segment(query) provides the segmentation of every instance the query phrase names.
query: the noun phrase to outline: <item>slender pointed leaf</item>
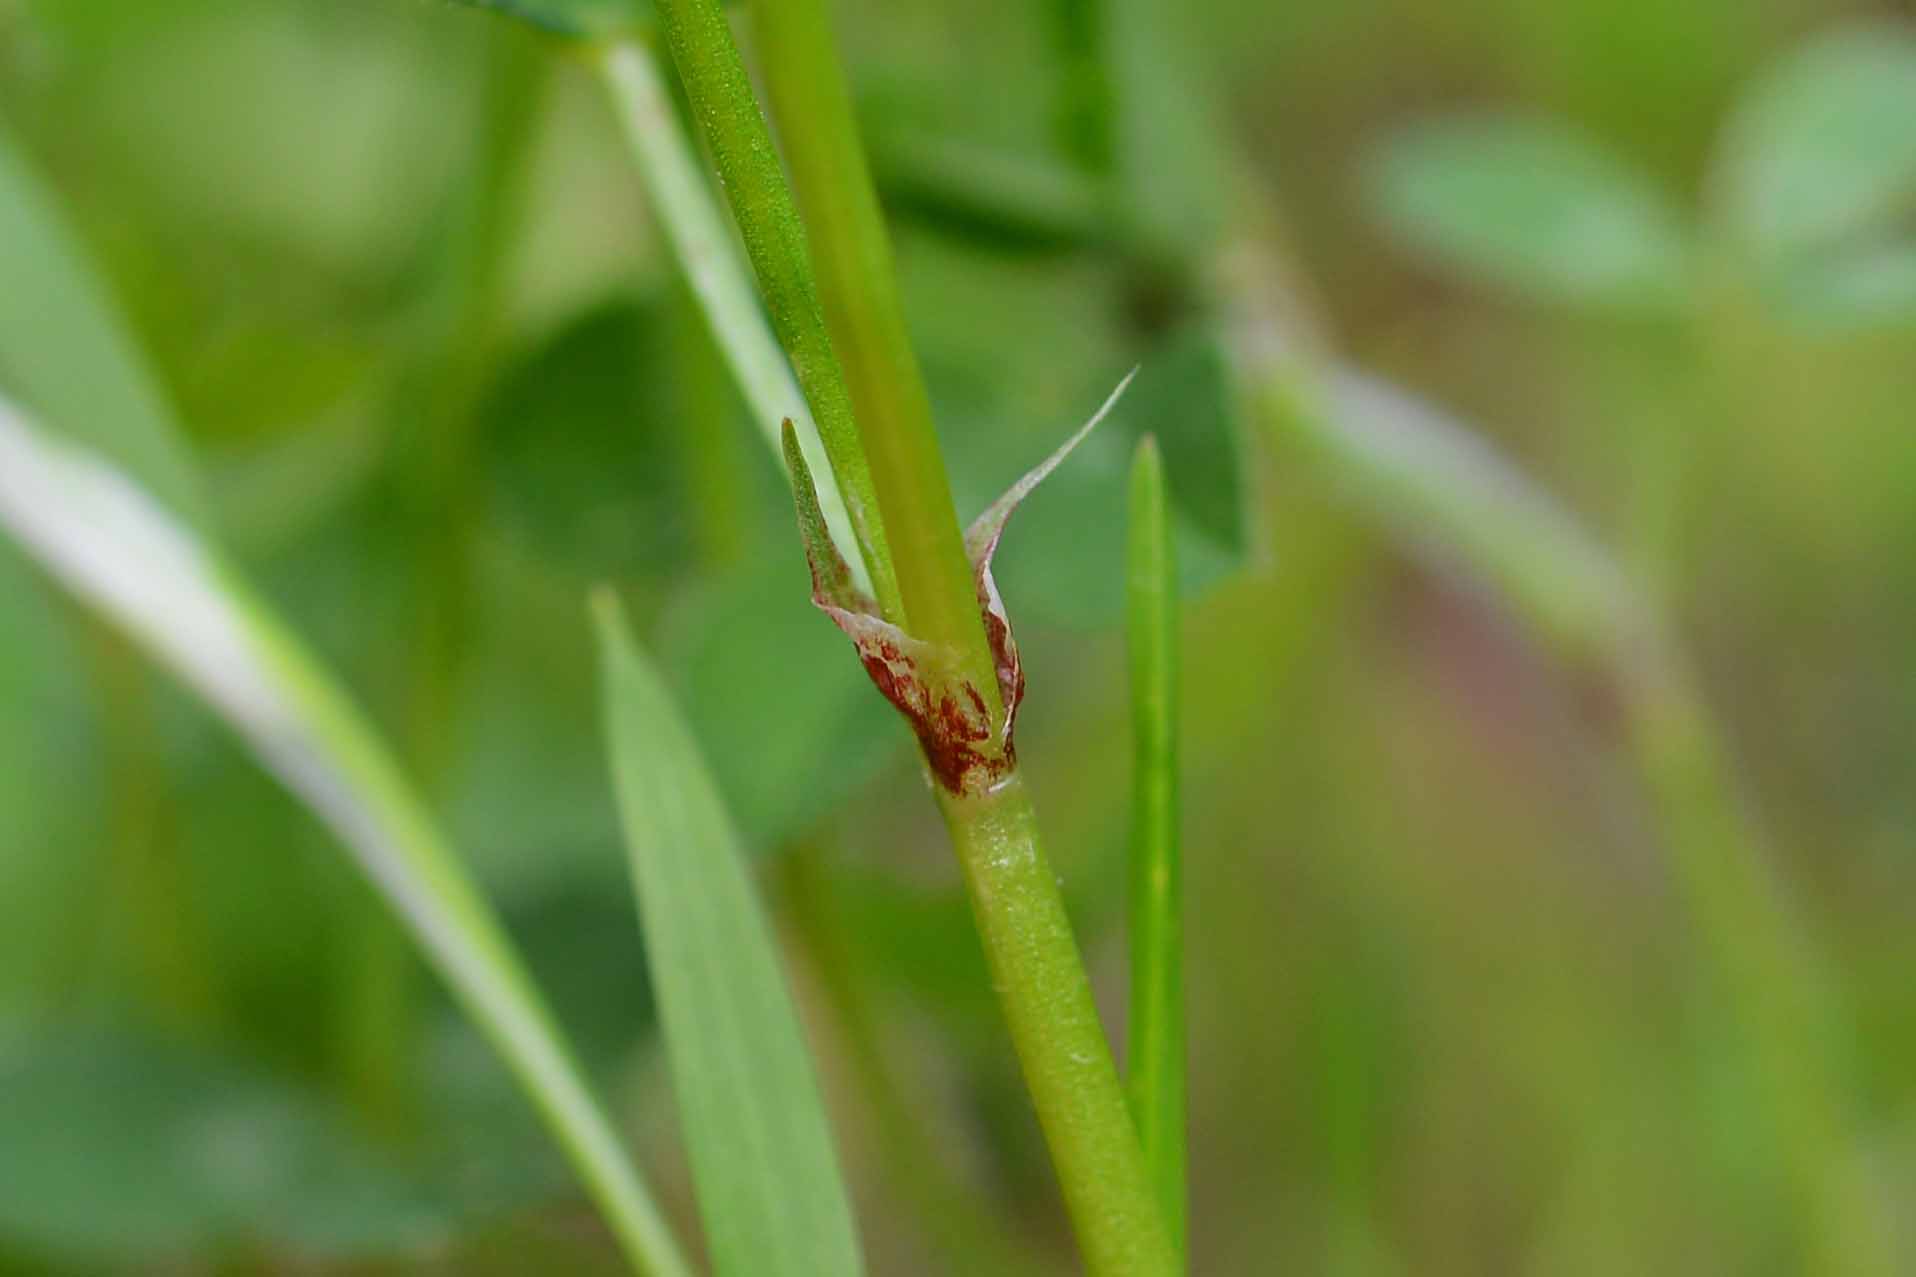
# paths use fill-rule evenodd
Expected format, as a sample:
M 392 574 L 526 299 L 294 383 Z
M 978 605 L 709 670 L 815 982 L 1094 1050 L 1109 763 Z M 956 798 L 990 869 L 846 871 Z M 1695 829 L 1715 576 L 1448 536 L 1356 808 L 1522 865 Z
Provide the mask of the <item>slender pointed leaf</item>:
M 515 1072 L 594 1196 L 637 1270 L 658 1277 L 681 1277 L 689 1271 L 493 913 L 378 738 L 309 654 L 244 588 L 213 552 L 118 470 L 89 452 L 55 441 L 0 398 L 0 523 L 65 586 L 114 619 L 227 719 L 274 774 L 335 833 L 386 898 Z
M 1153 438 L 1147 436 L 1137 449 L 1131 475 L 1127 573 L 1131 683 L 1135 747 L 1130 916 L 1131 993 L 1127 1093 L 1150 1173 L 1157 1185 L 1174 1245 L 1182 1252 L 1185 1244 L 1186 1188 L 1186 1039 L 1183 983 L 1181 862 L 1178 774 L 1178 655 L 1176 563 L 1163 463 Z
M 856 1277 L 863 1269 L 849 1204 L 798 1018 L 782 974 L 771 929 L 755 894 L 732 824 L 694 742 L 655 669 L 638 651 L 610 594 L 593 602 L 602 651 L 606 721 L 616 794 L 624 822 L 650 967 L 666 1038 L 683 1131 L 717 1277 Z

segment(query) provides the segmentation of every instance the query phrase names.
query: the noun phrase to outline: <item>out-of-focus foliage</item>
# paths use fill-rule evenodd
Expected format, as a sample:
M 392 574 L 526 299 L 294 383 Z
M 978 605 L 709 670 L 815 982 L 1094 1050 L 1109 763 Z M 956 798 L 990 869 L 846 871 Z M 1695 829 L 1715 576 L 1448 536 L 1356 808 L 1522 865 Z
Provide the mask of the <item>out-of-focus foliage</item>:
M 1380 156 L 1372 179 L 1383 216 L 1407 242 L 1469 273 L 1479 274 L 1515 292 L 1549 300 L 1627 310 L 1667 308 L 1683 299 L 1687 255 L 1679 220 L 1650 185 L 1589 142 L 1565 130 L 1515 119 L 1483 119 L 1424 126 L 1406 135 Z
M 1541 645 L 1466 565 L 1410 558 L 1243 413 L 1209 293 L 1235 282 L 1232 235 L 1280 244 L 1316 324 L 1350 363 L 1428 399 L 1580 518 L 1689 650 L 1796 922 L 1822 953 L 1860 1181 L 1894 1219 L 1916 1214 L 1916 1037 L 1911 1028 L 1916 590 L 1916 35 L 1891 5 L 1814 0 L 1138 4 L 842 0 L 839 18 L 961 513 L 976 512 L 1138 364 L 1124 407 L 1019 515 L 998 564 L 1031 684 L 1019 744 L 1115 1029 L 1127 736 L 1119 620 L 1124 459 L 1147 428 L 1163 445 L 1187 591 L 1185 793 L 1195 1272 L 1801 1272 L 1801 1223 L 1763 1089 L 1685 913 L 1603 677 Z M 610 580 L 699 740 L 778 921 L 874 1273 L 998 1270 L 948 1253 L 926 1204 L 965 1200 L 1034 1272 L 1070 1271 L 1047 1171 L 1006 1051 L 962 893 L 897 723 L 808 602 L 788 494 L 683 301 L 605 100 L 564 39 L 467 5 L 391 0 L 0 0 L 0 126 L 33 187 L 0 186 L 0 386 L 40 409 L 128 394 L 98 345 L 121 340 L 150 363 L 155 402 L 204 461 L 210 524 L 264 594 L 364 702 L 474 863 L 673 1211 L 692 1217 L 607 778 L 584 590 Z M 34 1107 L 0 1103 L 0 1270 L 61 1273 L 295 1265 L 308 1272 L 608 1271 L 610 1255 L 525 1106 L 316 828 L 193 703 L 0 546 L 0 1072 L 45 1083 Z M 1123 11 L 1127 41 L 1109 100 L 1154 119 L 1136 48 L 1178 48 L 1196 83 L 1181 178 L 1136 171 L 1137 119 L 1101 138 L 1084 14 Z M 896 1140 L 860 1060 L 878 1058 L 914 1140 Z M 539 6 L 561 36 L 636 6 Z M 71 225 L 72 247 L 31 248 L 42 202 Z M 99 287 L 51 279 L 69 256 L 98 268 Z M 97 294 L 122 338 L 76 314 Z

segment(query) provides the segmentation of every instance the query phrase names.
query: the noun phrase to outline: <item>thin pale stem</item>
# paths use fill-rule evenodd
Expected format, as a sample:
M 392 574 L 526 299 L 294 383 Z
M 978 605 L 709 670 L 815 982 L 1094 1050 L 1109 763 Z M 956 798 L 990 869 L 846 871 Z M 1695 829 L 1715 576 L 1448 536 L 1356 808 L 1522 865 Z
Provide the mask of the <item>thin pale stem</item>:
M 1182 948 L 1182 898 L 1178 771 L 1178 657 L 1176 567 L 1161 458 L 1153 438 L 1144 439 L 1132 468 L 1127 565 L 1127 592 L 1135 757 L 1133 780 L 1130 923 L 1131 986 L 1127 1091 L 1147 1166 L 1156 1183 L 1174 1246 L 1184 1252 L 1186 1201 L 1186 1038 Z
M 880 606 L 890 619 L 906 615 L 886 524 L 874 486 L 874 465 L 868 458 L 820 299 L 804 227 L 719 0 L 659 0 L 656 7 L 666 41 L 697 121 L 708 144 L 777 335 L 810 406 Z
M 846 79 L 834 46 L 832 22 L 823 0 L 753 0 L 751 10 L 767 89 L 808 233 L 826 319 L 851 397 L 902 590 L 905 626 L 916 637 L 954 649 L 973 684 L 995 702 L 997 689 L 973 583 L 933 422 L 930 401 L 908 333 L 897 288 L 890 244 L 857 130 Z
M 594 64 L 605 86 L 661 228 L 700 311 L 764 440 L 782 463 L 781 422 L 790 418 L 817 485 L 820 504 L 834 541 L 856 572 L 864 573 L 863 557 L 829 457 L 805 398 L 757 300 L 735 248 L 725 216 L 706 184 L 689 139 L 681 126 L 651 50 L 633 42 L 617 42 L 596 53 Z

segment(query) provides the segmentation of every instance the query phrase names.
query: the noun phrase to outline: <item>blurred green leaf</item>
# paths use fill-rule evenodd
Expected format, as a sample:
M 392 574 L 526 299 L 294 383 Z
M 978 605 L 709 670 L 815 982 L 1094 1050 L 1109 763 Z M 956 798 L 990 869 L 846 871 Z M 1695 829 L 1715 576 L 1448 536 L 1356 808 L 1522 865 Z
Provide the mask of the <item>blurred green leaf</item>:
M 1727 130 L 1718 173 L 1721 217 L 1764 263 L 1880 228 L 1916 206 L 1916 29 L 1906 23 L 1879 22 L 1845 27 L 1810 42 L 1751 88 Z
M 693 529 L 667 428 L 668 415 L 680 409 L 673 393 L 676 348 L 665 325 L 677 318 L 669 308 L 621 298 L 595 307 L 567 323 L 508 372 L 482 413 L 494 516 L 511 534 L 553 563 L 585 577 L 662 577 L 690 557 Z
M 442 1238 L 449 1219 L 393 1162 L 353 1135 L 350 1121 L 318 1098 L 232 1061 L 143 1037 L 35 1026 L 0 1055 L 0 1234 L 52 1255 L 100 1263 L 148 1265 L 221 1246 L 266 1245 L 311 1257 L 344 1257 L 412 1248 Z
M 937 131 L 899 119 L 895 112 L 866 109 L 860 120 L 876 181 L 888 202 L 978 236 L 999 236 L 1014 244 L 1090 244 L 1111 234 L 1106 187 L 1095 178 L 1045 155 L 983 144 L 959 134 Z
M 540 29 L 571 37 L 603 37 L 631 31 L 649 11 L 647 0 L 456 0 L 462 4 L 519 19 Z
M 856 660 L 849 659 L 843 638 L 810 602 L 807 570 L 788 521 L 781 521 L 779 540 L 756 559 L 702 592 L 671 621 L 663 640 L 664 656 L 684 689 L 684 710 L 747 847 L 766 852 L 816 826 L 900 755 L 909 737 Z
M 1370 157 L 1366 172 L 1369 202 L 1387 230 L 1406 247 L 1469 279 L 1491 284 L 1529 300 L 1630 311 L 1665 310 L 1682 304 L 1687 286 L 1687 243 L 1680 217 L 1645 178 L 1586 138 L 1552 122 L 1491 115 L 1418 125 L 1396 136 Z
M 594 603 L 602 650 L 606 723 L 615 786 L 627 837 L 649 963 L 672 1067 L 674 1087 L 714 1269 L 720 1277 L 857 1276 L 864 1266 L 804 1037 L 780 967 L 778 951 L 715 785 L 657 673 L 634 646 L 615 599 L 603 592 Z
M 288 3 L 195 3 L 142 39 L 124 41 L 58 104 L 64 135 L 83 143 L 111 201 L 135 204 L 143 237 L 167 230 L 164 252 L 191 247 L 215 255 L 264 253 L 297 271 L 311 266 L 318 281 L 368 294 L 392 287 L 397 273 L 414 267 L 476 132 L 472 95 L 484 24 L 447 13 L 446 5 L 374 2 L 322 9 Z M 315 372 L 283 370 L 295 385 Z M 250 347 L 251 337 L 238 331 L 229 338 Z
M 97 454 L 53 440 L 0 399 L 0 523 L 65 586 L 120 624 L 233 725 L 264 765 L 339 838 L 521 1080 L 637 1268 L 656 1277 L 680 1277 L 688 1268 L 487 902 L 376 733 L 312 657 L 243 587 L 212 550 Z
M 204 517 L 203 495 L 170 408 L 141 355 L 118 318 L 107 289 L 92 268 L 52 194 L 33 173 L 11 137 L 0 130 L 0 381 L 54 428 L 114 459 L 180 516 L 198 524 Z
M 1794 318 L 1816 329 L 1841 332 L 1916 326 L 1916 242 L 1895 245 L 1875 246 L 1823 258 L 1788 272 L 1780 288 Z
M 57 973 L 60 952 L 76 906 L 86 899 L 96 859 L 89 852 L 103 843 L 101 804 L 96 801 L 101 769 L 91 721 L 91 707 L 72 627 L 54 606 L 55 599 L 11 545 L 0 542 L 0 707 L 0 824 L 0 936 L 0 1009 L 41 993 Z

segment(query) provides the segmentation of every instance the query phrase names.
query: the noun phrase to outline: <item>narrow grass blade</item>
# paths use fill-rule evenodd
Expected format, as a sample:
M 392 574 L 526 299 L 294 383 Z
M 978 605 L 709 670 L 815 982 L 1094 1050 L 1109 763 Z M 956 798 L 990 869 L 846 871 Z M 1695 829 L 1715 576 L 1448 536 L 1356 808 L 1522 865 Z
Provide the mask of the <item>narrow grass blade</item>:
M 33 173 L 11 137 L 0 130 L 0 383 L 50 429 L 95 449 L 121 467 L 179 517 L 198 525 L 204 521 L 204 503 L 188 451 L 167 403 L 113 307 L 107 288 L 95 273 L 43 182 Z
M 1130 915 L 1131 985 L 1127 1093 L 1149 1171 L 1157 1186 L 1174 1246 L 1184 1254 L 1186 1229 L 1186 1035 L 1183 978 L 1181 850 L 1179 833 L 1177 572 L 1162 460 L 1154 438 L 1147 435 L 1138 447 L 1131 472 L 1127 567 L 1128 626 L 1135 752 Z
M 263 763 L 339 837 L 503 1056 L 565 1150 L 638 1272 L 654 1277 L 687 1277 L 690 1271 L 493 914 L 376 734 L 305 649 L 224 567 L 216 554 L 122 473 L 93 454 L 51 439 L 6 400 L 0 398 L 0 524 L 70 590 L 117 621 L 233 725 Z
M 644 936 L 708 1244 L 717 1277 L 857 1277 L 863 1268 L 849 1204 L 798 1017 L 782 975 L 772 931 L 755 894 L 734 830 L 694 741 L 656 672 L 636 648 L 614 598 L 602 592 L 593 605 L 601 646 L 605 711 L 615 790 L 627 837 Z

